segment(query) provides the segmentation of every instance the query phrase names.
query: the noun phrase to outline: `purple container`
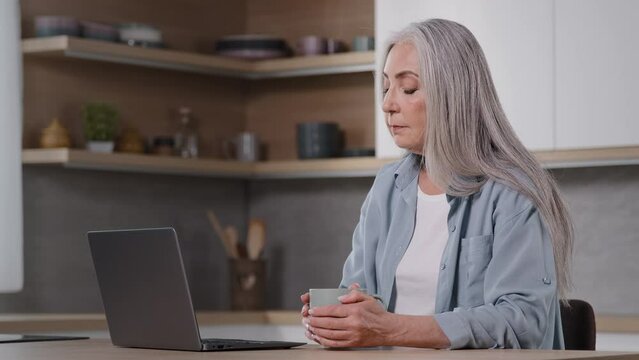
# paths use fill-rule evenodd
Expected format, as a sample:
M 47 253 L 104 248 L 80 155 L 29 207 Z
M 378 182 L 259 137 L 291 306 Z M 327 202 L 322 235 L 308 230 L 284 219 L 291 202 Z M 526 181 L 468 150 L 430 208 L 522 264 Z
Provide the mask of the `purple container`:
M 323 54 L 327 54 L 327 39 L 317 36 L 307 36 L 300 38 L 297 42 L 296 51 L 298 55 L 307 56 L 311 56 Z
M 82 28 L 82 36 L 85 38 L 99 40 L 116 42 L 119 37 L 119 32 L 114 26 L 102 23 L 86 21 L 81 22 Z
M 35 32 L 37 37 L 44 37 L 64 35 L 71 36 L 79 36 L 81 32 L 80 24 L 75 18 L 64 16 L 37 16 L 35 19 Z

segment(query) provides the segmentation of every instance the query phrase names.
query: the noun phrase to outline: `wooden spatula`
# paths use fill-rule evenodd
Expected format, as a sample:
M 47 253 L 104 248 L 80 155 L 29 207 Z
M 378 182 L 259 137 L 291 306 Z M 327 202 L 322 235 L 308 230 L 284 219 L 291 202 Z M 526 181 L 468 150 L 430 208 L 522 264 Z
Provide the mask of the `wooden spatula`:
M 232 258 L 239 258 L 238 243 L 239 236 L 237 229 L 233 226 L 227 226 L 224 230 L 225 235 L 227 243 L 226 243 L 228 251 Z
M 219 220 L 215 214 L 212 210 L 207 210 L 207 216 L 211 225 L 217 234 L 221 241 L 224 247 L 226 253 L 228 257 L 233 258 L 237 258 L 237 251 L 236 246 L 230 243 L 234 240 L 231 237 L 233 236 L 232 231 L 227 231 L 227 229 L 223 229 L 221 224 Z M 237 234 L 237 230 L 235 230 L 235 242 L 237 242 L 238 235 Z
M 262 220 L 256 219 L 251 219 L 249 226 L 247 237 L 247 247 L 248 255 L 249 259 L 258 260 L 264 248 L 265 244 L 265 224 Z

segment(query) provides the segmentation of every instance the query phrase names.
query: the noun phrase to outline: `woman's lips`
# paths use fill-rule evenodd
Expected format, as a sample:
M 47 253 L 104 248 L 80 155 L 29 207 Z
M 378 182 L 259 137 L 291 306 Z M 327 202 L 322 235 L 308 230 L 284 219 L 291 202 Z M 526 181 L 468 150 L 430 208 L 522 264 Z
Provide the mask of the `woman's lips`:
M 407 126 L 391 125 L 390 128 L 393 133 L 400 131 L 407 128 Z

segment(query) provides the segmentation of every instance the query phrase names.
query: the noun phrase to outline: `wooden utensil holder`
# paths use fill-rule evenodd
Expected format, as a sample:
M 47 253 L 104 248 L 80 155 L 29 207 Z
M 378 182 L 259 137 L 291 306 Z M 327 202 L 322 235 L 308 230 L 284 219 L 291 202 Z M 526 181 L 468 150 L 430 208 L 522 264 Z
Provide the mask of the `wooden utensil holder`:
M 231 310 L 264 310 L 266 271 L 266 262 L 261 259 L 255 260 L 249 259 L 240 258 L 236 259 L 229 259 L 229 264 L 231 280 Z

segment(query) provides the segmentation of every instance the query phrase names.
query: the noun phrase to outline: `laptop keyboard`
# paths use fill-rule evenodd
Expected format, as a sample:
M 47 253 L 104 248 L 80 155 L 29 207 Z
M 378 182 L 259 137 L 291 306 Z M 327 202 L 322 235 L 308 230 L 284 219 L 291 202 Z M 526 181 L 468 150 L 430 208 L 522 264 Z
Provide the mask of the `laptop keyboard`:
M 269 342 L 261 341 L 248 340 L 232 339 L 222 339 L 210 338 L 208 339 L 202 339 L 203 344 L 204 343 L 211 344 L 265 344 Z
M 202 339 L 202 341 L 206 346 L 208 348 L 226 349 L 247 347 L 251 347 L 251 345 L 263 345 L 271 342 L 265 341 L 244 340 L 238 339 L 222 339 L 210 338 L 208 339 Z

